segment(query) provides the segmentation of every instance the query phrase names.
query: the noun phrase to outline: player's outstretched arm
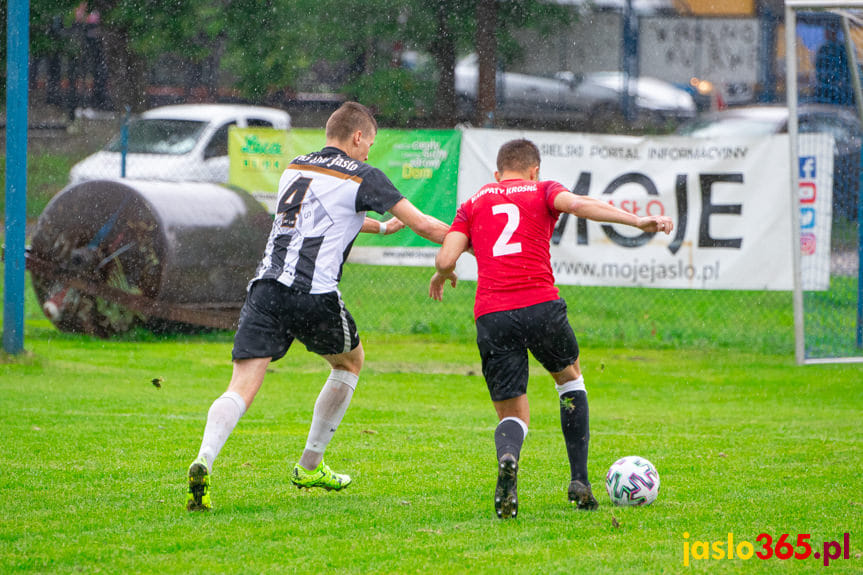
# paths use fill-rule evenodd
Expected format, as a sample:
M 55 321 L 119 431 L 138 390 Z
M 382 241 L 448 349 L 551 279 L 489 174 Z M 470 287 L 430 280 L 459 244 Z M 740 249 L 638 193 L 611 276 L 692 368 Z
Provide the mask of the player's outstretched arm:
M 369 217 L 366 217 L 362 226 L 360 232 L 387 235 L 398 232 L 405 227 L 405 224 L 395 217 L 385 221 L 379 221 Z
M 555 197 L 554 204 L 556 210 L 599 222 L 624 224 L 639 228 L 643 231 L 650 233 L 663 232 L 669 235 L 674 227 L 671 218 L 664 216 L 647 216 L 641 217 L 616 207 L 608 203 L 591 197 L 577 195 L 570 192 L 562 192 Z
M 442 244 L 449 229 L 448 225 L 432 216 L 423 213 L 410 202 L 407 198 L 402 198 L 388 211 L 416 233 L 422 237 L 438 244 Z
M 435 259 L 435 265 L 436 271 L 431 279 L 429 289 L 429 296 L 438 301 L 442 301 L 444 285 L 448 280 L 454 288 L 457 282 L 457 277 L 454 271 L 458 257 L 470 247 L 469 239 L 464 233 L 452 231 L 448 233 L 444 239 L 443 244 Z

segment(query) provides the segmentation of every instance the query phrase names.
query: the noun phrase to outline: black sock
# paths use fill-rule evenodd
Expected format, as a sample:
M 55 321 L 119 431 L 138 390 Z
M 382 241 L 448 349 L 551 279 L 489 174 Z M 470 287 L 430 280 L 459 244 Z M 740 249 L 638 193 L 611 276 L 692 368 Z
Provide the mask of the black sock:
M 513 419 L 506 418 L 499 423 L 495 430 L 495 443 L 498 461 L 506 453 L 511 453 L 518 461 L 525 434 L 524 429 L 520 423 Z
M 587 466 L 589 435 L 589 413 L 586 392 L 579 390 L 565 393 L 560 398 L 560 406 L 561 424 L 571 471 L 571 480 L 579 480 L 588 485 L 587 472 Z

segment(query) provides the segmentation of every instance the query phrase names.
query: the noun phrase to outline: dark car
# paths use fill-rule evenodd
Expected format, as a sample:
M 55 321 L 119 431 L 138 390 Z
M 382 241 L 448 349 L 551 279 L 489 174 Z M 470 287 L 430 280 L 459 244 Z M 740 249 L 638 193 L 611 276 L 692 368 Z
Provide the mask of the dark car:
M 601 71 L 579 76 L 569 72 L 560 72 L 551 78 L 510 72 L 498 72 L 496 91 L 497 101 L 495 116 L 504 122 L 527 126 L 554 126 L 610 133 L 631 123 L 631 127 L 661 129 L 695 117 L 696 106 L 691 94 L 675 85 L 656 78 L 643 76 L 629 80 L 620 71 Z M 459 104 L 459 116 L 465 119 L 473 119 L 476 106 L 479 70 L 476 54 L 471 54 L 458 62 L 455 68 L 455 88 Z M 627 90 L 632 98 L 632 121 L 626 121 L 622 106 L 623 93 Z
M 861 157 L 861 143 L 863 139 L 861 124 L 853 108 L 822 104 L 801 104 L 798 108 L 798 133 L 827 133 L 833 135 L 835 140 L 834 157 L 833 202 L 834 214 L 852 220 L 857 218 L 857 211 Z M 787 133 L 789 113 L 786 105 L 754 105 L 728 109 L 706 114 L 679 127 L 675 134 L 708 138 L 732 135 L 745 136 Z

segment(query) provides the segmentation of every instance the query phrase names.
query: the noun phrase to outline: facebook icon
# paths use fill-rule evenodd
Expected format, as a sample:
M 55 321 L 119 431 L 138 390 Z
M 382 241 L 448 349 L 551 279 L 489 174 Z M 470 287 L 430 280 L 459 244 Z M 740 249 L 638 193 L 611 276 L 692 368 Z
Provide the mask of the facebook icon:
M 801 156 L 799 159 L 799 179 L 814 179 L 816 176 L 816 158 L 813 156 Z

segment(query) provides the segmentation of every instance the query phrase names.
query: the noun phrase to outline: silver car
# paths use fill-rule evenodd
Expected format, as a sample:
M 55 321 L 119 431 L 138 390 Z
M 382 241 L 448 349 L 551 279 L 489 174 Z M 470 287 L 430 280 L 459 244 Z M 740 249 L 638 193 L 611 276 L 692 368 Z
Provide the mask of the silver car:
M 547 125 L 604 132 L 627 127 L 645 128 L 651 126 L 662 129 L 668 122 L 676 124 L 696 116 L 696 105 L 690 93 L 668 82 L 650 77 L 631 78 L 628 87 L 626 76 L 620 71 L 606 71 L 586 74 L 580 77 L 570 72 L 561 72 L 551 78 L 508 72 L 498 73 L 496 86 L 497 104 L 495 114 L 498 120 L 533 125 Z M 473 119 L 477 99 L 478 81 L 478 66 L 476 54 L 471 54 L 458 62 L 455 71 L 455 87 L 459 105 L 459 115 L 466 119 Z M 623 109 L 623 94 L 628 91 L 631 98 L 632 120 L 627 122 Z

